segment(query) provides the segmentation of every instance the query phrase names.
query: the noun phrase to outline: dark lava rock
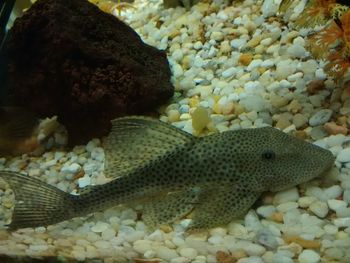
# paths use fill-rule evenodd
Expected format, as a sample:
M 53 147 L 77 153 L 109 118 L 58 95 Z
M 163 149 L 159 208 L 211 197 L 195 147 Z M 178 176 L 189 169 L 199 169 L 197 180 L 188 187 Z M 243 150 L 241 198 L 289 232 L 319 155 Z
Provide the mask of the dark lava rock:
M 66 126 L 69 136 L 70 144 L 84 143 L 91 138 L 106 135 L 110 129 L 110 120 L 119 116 L 135 114 L 143 114 L 147 111 L 153 110 L 172 96 L 174 89 L 170 82 L 171 74 L 165 52 L 161 51 L 142 42 L 141 38 L 128 26 L 113 16 L 100 11 L 97 7 L 84 0 L 39 0 L 20 18 L 16 20 L 5 44 L 5 48 L 8 58 L 8 75 L 7 86 L 9 94 L 9 100 L 12 105 L 24 107 L 42 117 L 57 115 L 60 122 Z

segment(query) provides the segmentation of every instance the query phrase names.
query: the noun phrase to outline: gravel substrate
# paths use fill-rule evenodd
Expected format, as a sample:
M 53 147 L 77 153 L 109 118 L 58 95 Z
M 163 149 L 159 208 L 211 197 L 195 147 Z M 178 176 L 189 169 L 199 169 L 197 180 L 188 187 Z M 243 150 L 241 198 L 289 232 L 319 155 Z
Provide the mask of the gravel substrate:
M 82 260 L 98 258 L 110 262 L 166 262 L 177 263 L 232 262 L 245 263 L 274 262 L 283 263 L 350 262 L 350 138 L 349 134 L 350 116 L 350 87 L 340 89 L 323 71 L 324 61 L 314 60 L 306 48 L 305 36 L 310 30 L 294 30 L 292 22 L 302 10 L 304 0 L 288 13 L 288 21 L 276 15 L 279 1 L 234 1 L 229 7 L 215 0 L 212 4 L 200 3 L 188 11 L 182 8 L 164 10 L 158 1 L 135 1 L 133 7 L 115 11 L 142 36 L 144 41 L 161 49 L 167 49 L 177 93 L 171 104 L 160 109 L 162 120 L 195 135 L 202 136 L 214 132 L 270 125 L 329 149 L 337 156 L 334 169 L 325 177 L 276 194 L 266 193 L 255 207 L 248 212 L 245 218 L 232 221 L 229 225 L 194 233 L 183 232 L 190 219 L 186 219 L 150 232 L 134 210 L 123 206 L 96 213 L 84 218 L 77 218 L 51 226 L 8 232 L 0 229 L 0 254 L 67 257 Z M 84 146 L 77 146 L 70 152 L 59 150 L 49 150 L 40 157 L 23 156 L 11 159 L 0 158 L 0 168 L 25 172 L 69 192 L 75 192 L 80 187 L 108 182 L 103 173 L 104 153 L 100 139 L 94 139 Z M 13 192 L 2 183 L 0 193 L 2 223 L 10 221 L 13 200 Z M 56 133 L 49 145 L 64 144 L 63 137 Z

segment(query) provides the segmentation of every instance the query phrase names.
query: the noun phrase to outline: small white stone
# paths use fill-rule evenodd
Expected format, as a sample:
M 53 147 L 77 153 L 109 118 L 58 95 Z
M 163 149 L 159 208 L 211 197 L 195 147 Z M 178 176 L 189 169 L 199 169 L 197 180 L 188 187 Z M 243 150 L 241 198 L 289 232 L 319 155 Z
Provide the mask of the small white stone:
M 223 78 L 228 78 L 234 76 L 236 74 L 237 70 L 235 67 L 230 67 L 232 68 L 229 68 L 222 72 L 221 74 Z
M 87 187 L 85 186 L 91 185 L 91 178 L 87 175 L 83 175 L 85 176 L 78 179 L 78 184 L 80 188 Z
M 250 71 L 255 68 L 261 67 L 259 66 L 261 65 L 263 61 L 260 59 L 254 59 L 254 61 L 253 59 L 247 67 L 247 70 Z
M 81 170 L 81 166 L 80 165 L 76 163 L 73 163 L 68 166 L 64 166 L 61 168 L 61 172 L 64 173 L 69 173 L 74 174 Z
M 295 187 L 290 189 L 276 193 L 274 197 L 274 204 L 281 204 L 287 202 L 293 202 L 298 201 L 299 197 L 298 189 Z
M 156 247 L 155 250 L 157 257 L 161 258 L 161 259 L 169 261 L 174 258 L 179 257 L 179 256 L 175 250 L 171 249 L 168 248 L 163 246 L 158 246 L 160 247 Z
M 343 163 L 350 162 L 350 148 L 345 148 L 347 149 L 343 149 L 338 155 L 336 159 L 336 161 L 341 162 L 345 162 Z
M 233 48 L 240 49 L 245 46 L 245 45 L 247 42 L 247 40 L 242 38 L 238 38 L 240 39 L 235 39 L 230 42 L 232 43 L 230 43 Z
M 320 255 L 314 251 L 309 249 L 304 249 L 300 255 L 299 255 L 298 259 L 300 263 L 318 263 L 320 260 Z
M 288 202 L 280 204 L 276 207 L 277 211 L 281 212 L 285 212 L 293 209 L 298 208 L 298 203 L 294 202 Z
M 340 227 L 350 227 L 350 217 L 346 217 L 348 218 L 337 218 L 333 220 L 335 221 L 333 221 L 335 226 Z
M 341 200 L 332 199 L 327 201 L 329 208 L 333 210 L 334 211 L 338 210 L 339 209 L 347 207 L 347 203 L 345 201 Z
M 338 232 L 338 228 L 336 226 L 329 224 L 328 224 L 324 226 L 324 229 L 327 234 L 334 235 Z
M 341 196 L 341 195 L 343 191 L 343 190 L 339 185 L 336 185 L 332 186 L 324 190 L 324 192 L 327 197 L 327 199 L 335 199 Z
M 336 214 L 338 218 L 350 217 L 350 208 L 348 207 L 344 208 L 341 208 L 336 210 Z
M 267 218 L 271 216 L 275 211 L 276 213 L 276 208 L 274 206 L 270 205 L 266 206 L 262 206 L 257 209 L 257 213 L 265 218 Z
M 133 247 L 135 251 L 141 254 L 143 254 L 150 250 L 152 250 L 152 242 L 148 240 L 138 240 L 134 242 Z
M 344 201 L 346 201 L 349 205 L 350 203 L 350 189 L 348 189 L 344 191 L 343 197 Z
M 265 0 L 262 6 L 262 13 L 264 17 L 268 17 L 276 15 L 278 10 L 279 6 L 276 1 L 272 0 Z
M 151 259 L 155 257 L 156 256 L 156 252 L 152 250 L 149 250 L 145 252 L 143 256 L 147 259 Z
M 309 208 L 314 214 L 321 218 L 324 218 L 328 213 L 328 207 L 326 203 L 320 201 L 316 201 L 311 204 Z
M 287 48 L 287 53 L 291 56 L 297 58 L 302 58 L 306 56 L 307 54 L 307 53 L 306 49 L 302 46 L 298 44 L 294 44 Z
M 191 248 L 181 248 L 179 251 L 180 255 L 186 258 L 190 259 L 194 259 L 198 254 L 198 253 L 195 249 Z
M 309 124 L 312 126 L 318 126 L 324 124 L 329 121 L 333 113 L 333 111 L 328 109 L 324 109 L 317 111 L 309 120 Z
M 261 67 L 270 68 L 274 66 L 275 64 L 274 60 L 270 59 L 265 59 L 267 60 L 262 61 L 261 66 L 260 64 Z
M 91 230 L 96 233 L 100 233 L 106 230 L 107 228 L 108 230 L 109 225 L 106 223 L 99 221 L 95 224 L 95 225 L 91 227 Z
M 296 70 L 296 66 L 294 62 L 292 60 L 288 59 L 289 60 L 283 60 L 277 63 L 276 68 L 276 78 L 279 80 L 284 79 L 293 74 Z

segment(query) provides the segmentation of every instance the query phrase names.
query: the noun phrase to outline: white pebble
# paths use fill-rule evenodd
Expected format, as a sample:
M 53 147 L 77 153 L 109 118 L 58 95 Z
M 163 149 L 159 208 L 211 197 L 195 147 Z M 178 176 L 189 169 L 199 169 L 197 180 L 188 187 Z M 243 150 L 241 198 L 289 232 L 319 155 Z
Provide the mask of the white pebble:
M 332 199 L 327 201 L 329 208 L 333 210 L 334 211 L 339 210 L 337 209 L 345 208 L 347 205 L 348 204 L 344 201 L 342 200 Z
M 333 113 L 333 111 L 329 109 L 324 109 L 317 111 L 309 120 L 309 124 L 312 126 L 318 126 L 324 124 L 329 121 Z
M 314 251 L 309 249 L 304 249 L 300 255 L 299 255 L 298 259 L 300 263 L 318 263 L 320 260 L 320 255 Z
M 169 261 L 174 258 L 179 257 L 179 256 L 175 250 L 171 249 L 168 248 L 163 246 L 158 246 L 160 247 L 155 248 L 155 250 L 157 257 L 161 258 L 161 259 Z
M 265 218 L 267 218 L 271 216 L 275 211 L 276 213 L 276 208 L 274 206 L 270 205 L 266 206 L 262 206 L 257 209 L 257 213 Z
M 237 69 L 234 67 L 230 67 L 232 68 L 229 68 L 222 72 L 221 74 L 223 78 L 228 78 L 233 76 L 237 73 Z
M 81 170 L 81 166 L 80 165 L 76 163 L 73 163 L 68 166 L 64 166 L 61 168 L 61 172 L 64 173 L 69 173 L 74 174 Z
M 298 203 L 294 202 L 288 202 L 280 204 L 276 207 L 277 211 L 281 212 L 285 212 L 293 209 L 298 208 Z
M 273 200 L 275 204 L 281 204 L 287 202 L 294 202 L 298 200 L 299 198 L 299 196 L 298 189 L 296 187 L 283 191 L 279 192 L 274 196 L 274 200 Z
M 87 175 L 83 175 L 85 176 L 78 179 L 78 184 L 80 188 L 87 187 L 85 186 L 91 185 L 91 178 Z
M 183 248 L 179 250 L 180 255 L 186 258 L 190 259 L 194 259 L 198 254 L 198 253 L 195 249 L 191 248 Z
M 333 222 L 335 226 L 340 227 L 350 227 L 350 217 L 346 217 L 348 218 L 338 218 L 334 219 L 334 221 Z
M 99 233 L 105 231 L 107 228 L 108 230 L 109 225 L 107 223 L 101 222 L 100 221 L 98 222 L 93 226 L 91 228 L 92 231 L 96 233 Z
M 345 148 L 347 149 L 343 149 L 342 152 L 341 150 L 336 159 L 336 161 L 341 162 L 350 162 L 350 148 Z
M 321 218 L 324 218 L 328 213 L 328 207 L 326 203 L 320 201 L 316 201 L 311 204 L 309 208 L 314 214 Z
M 344 201 L 346 201 L 349 205 L 350 203 L 350 189 L 348 189 L 344 191 L 343 197 Z
M 335 199 L 341 196 L 341 195 L 343 191 L 343 190 L 339 185 L 336 185 L 332 186 L 324 190 L 324 192 L 327 197 L 327 199 Z

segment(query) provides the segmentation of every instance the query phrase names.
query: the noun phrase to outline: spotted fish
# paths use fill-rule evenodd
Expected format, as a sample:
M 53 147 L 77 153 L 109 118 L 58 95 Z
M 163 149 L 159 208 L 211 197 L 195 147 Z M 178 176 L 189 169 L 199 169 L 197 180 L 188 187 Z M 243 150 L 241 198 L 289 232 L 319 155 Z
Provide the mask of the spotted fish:
M 27 227 L 45 226 L 75 217 L 80 216 L 121 204 L 143 204 L 142 218 L 151 227 L 172 222 L 191 213 L 192 222 L 188 229 L 201 229 L 225 224 L 245 213 L 264 191 L 276 191 L 285 189 L 307 181 L 320 175 L 333 165 L 334 157 L 329 151 L 291 136 L 271 127 L 245 129 L 213 134 L 205 137 L 197 138 L 172 126 L 150 118 L 140 117 L 124 117 L 112 121 L 112 129 L 105 143 L 106 159 L 105 175 L 115 178 L 110 183 L 93 186 L 79 195 L 72 195 L 32 177 L 11 172 L 0 171 L 0 177 L 6 181 L 14 191 L 16 199 L 12 220 L 9 227 L 13 229 Z

